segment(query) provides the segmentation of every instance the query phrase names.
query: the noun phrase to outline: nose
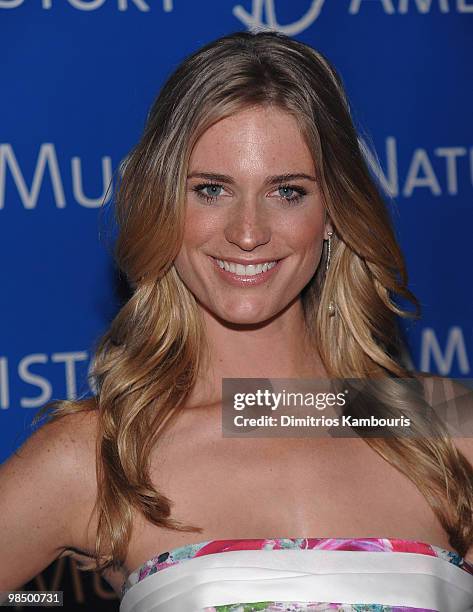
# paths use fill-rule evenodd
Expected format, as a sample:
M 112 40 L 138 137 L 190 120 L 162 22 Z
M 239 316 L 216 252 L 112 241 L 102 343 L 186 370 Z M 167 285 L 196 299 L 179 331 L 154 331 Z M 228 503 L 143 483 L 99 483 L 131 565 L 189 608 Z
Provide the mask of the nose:
M 269 243 L 271 236 L 271 230 L 268 216 L 261 206 L 258 206 L 257 198 L 251 197 L 239 202 L 236 207 L 229 211 L 229 219 L 225 226 L 224 234 L 227 241 L 237 246 L 245 251 L 253 251 L 256 247 Z

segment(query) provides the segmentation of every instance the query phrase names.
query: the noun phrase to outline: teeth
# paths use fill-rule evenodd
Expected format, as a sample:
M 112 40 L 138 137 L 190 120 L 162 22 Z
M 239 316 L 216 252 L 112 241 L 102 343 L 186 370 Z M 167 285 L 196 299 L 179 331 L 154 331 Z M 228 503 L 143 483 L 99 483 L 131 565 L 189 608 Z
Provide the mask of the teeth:
M 221 268 L 238 275 L 247 276 L 251 276 L 265 272 L 270 269 L 276 265 L 276 261 L 266 262 L 263 264 L 249 265 L 245 266 L 241 264 L 235 264 L 235 263 L 217 259 L 216 261 Z

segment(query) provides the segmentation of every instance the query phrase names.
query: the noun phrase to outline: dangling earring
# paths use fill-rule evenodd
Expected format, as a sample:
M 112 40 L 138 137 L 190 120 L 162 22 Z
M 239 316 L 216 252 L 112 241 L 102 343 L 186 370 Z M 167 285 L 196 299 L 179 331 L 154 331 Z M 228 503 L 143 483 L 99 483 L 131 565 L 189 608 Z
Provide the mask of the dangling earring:
M 334 232 L 330 231 L 326 233 L 328 234 L 327 256 L 326 267 L 326 272 L 328 271 L 330 263 L 331 253 L 331 238 Z M 331 317 L 335 315 L 336 309 L 334 301 L 330 300 L 328 307 L 328 315 Z
M 328 233 L 328 247 L 327 256 L 326 267 L 326 271 L 328 271 L 330 262 L 331 254 L 331 238 L 333 234 L 332 230 L 326 233 Z

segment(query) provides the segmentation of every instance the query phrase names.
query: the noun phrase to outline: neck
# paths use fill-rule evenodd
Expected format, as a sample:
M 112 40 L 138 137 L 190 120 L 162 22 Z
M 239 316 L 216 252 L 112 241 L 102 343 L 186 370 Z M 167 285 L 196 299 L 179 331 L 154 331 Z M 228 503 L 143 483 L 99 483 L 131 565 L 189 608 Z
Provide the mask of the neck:
M 298 297 L 284 312 L 261 324 L 245 325 L 237 325 L 220 320 L 207 310 L 202 310 L 207 346 L 194 390 L 189 399 L 191 405 L 202 405 L 216 403 L 221 400 L 221 378 L 327 378 L 327 374 L 323 366 L 317 349 L 309 338 L 305 323 L 301 302 Z

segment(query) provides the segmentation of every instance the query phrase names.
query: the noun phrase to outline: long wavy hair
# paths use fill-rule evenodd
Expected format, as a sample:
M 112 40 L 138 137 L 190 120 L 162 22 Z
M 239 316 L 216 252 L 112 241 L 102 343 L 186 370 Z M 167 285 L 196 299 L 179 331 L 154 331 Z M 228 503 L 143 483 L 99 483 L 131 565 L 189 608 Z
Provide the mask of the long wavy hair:
M 149 458 L 163 431 L 184 410 L 201 364 L 208 354 L 200 313 L 195 298 L 180 279 L 173 264 L 182 242 L 185 207 L 185 188 L 190 154 L 198 138 L 215 122 L 254 105 L 276 107 L 295 116 L 314 160 L 317 178 L 334 231 L 330 267 L 325 271 L 327 252 L 324 248 L 319 266 L 301 295 L 307 331 L 318 350 L 329 377 L 386 378 L 383 403 L 391 413 L 408 414 L 417 432 L 425 432 L 425 425 L 409 387 L 396 385 L 396 378 L 415 378 L 400 360 L 398 317 L 419 316 L 419 303 L 409 289 L 405 264 L 395 236 L 389 212 L 365 162 L 340 77 L 326 58 L 309 46 L 277 32 L 237 32 L 210 43 L 186 58 L 165 83 L 150 110 L 142 137 L 124 161 L 114 197 L 118 234 L 115 253 L 117 263 L 132 288 L 132 295 L 118 313 L 97 347 L 93 369 L 97 395 L 91 400 L 56 402 L 49 416 L 52 420 L 73 412 L 97 410 L 96 460 L 98 489 L 95 507 L 99 519 L 93 569 L 117 568 L 125 562 L 135 510 L 156 526 L 180 531 L 203 532 L 201 527 L 183 524 L 171 516 L 172 501 L 155 489 L 150 477 Z M 364 437 L 366 443 L 419 487 L 448 535 L 451 546 L 463 556 L 473 541 L 473 468 L 447 435 L 418 437 Z M 414 314 L 397 303 L 401 297 L 415 306 Z M 336 316 L 328 316 L 329 301 L 336 303 Z

